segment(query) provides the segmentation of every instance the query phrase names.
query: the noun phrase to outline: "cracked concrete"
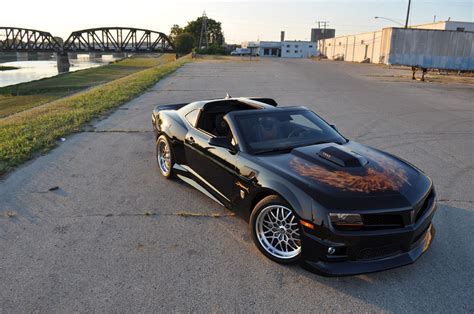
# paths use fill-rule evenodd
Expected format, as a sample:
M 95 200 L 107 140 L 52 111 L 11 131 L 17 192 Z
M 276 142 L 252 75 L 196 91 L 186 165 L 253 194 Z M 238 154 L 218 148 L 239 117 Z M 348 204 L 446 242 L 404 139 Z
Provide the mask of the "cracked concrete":
M 372 68 L 356 64 L 302 60 L 267 59 L 257 62 L 199 62 L 186 65 L 139 97 L 127 103 L 109 117 L 93 124 L 93 130 L 73 135 L 47 155 L 39 157 L 0 180 L 0 312 L 282 312 L 474 312 L 472 289 L 474 252 L 472 227 L 474 223 L 473 162 L 473 89 L 443 84 L 411 82 L 392 84 L 364 76 Z M 440 201 L 435 221 L 437 232 L 431 249 L 413 265 L 374 274 L 339 278 L 325 278 L 307 272 L 296 266 L 277 265 L 260 254 L 249 236 L 247 224 L 200 193 L 181 182 L 162 179 L 156 170 L 150 115 L 154 105 L 223 97 L 228 92 L 234 96 L 258 96 L 273 97 L 282 105 L 304 105 L 313 109 L 339 128 L 348 137 L 398 155 L 418 166 L 434 179 Z
M 164 214 L 157 212 L 131 213 L 125 213 L 111 214 L 113 213 L 105 214 L 92 214 L 84 215 L 64 216 L 58 218 L 77 218 L 98 217 L 141 217 L 147 217 L 174 216 L 186 218 L 215 218 L 230 217 L 234 217 L 237 215 L 231 212 L 227 213 L 205 213 L 195 212 L 179 211 L 175 213 Z
M 86 130 L 83 132 L 96 133 L 153 133 L 153 131 L 151 130 L 145 131 L 147 130 L 133 130 L 115 129 L 111 129 L 109 130 Z

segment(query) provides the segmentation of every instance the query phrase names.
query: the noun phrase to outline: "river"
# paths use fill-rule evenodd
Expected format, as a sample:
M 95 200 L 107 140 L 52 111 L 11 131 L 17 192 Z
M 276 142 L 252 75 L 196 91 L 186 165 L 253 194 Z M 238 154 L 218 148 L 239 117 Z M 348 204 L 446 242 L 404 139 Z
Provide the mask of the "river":
M 50 60 L 18 61 L 13 61 L 0 63 L 0 66 L 9 66 L 16 67 L 19 69 L 12 70 L 0 71 L 0 87 L 17 84 L 54 76 L 58 74 L 56 60 L 52 59 Z M 89 54 L 80 54 L 77 59 L 70 59 L 70 72 L 76 71 L 89 68 L 96 67 L 118 60 L 111 55 L 104 55 L 100 58 L 89 58 Z

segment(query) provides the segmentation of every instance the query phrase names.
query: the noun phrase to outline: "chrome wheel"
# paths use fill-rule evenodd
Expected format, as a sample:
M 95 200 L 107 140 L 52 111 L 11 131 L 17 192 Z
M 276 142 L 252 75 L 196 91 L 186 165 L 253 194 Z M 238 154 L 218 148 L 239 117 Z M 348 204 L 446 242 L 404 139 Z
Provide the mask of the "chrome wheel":
M 299 255 L 301 251 L 301 244 L 297 218 L 289 208 L 279 205 L 271 205 L 261 210 L 256 219 L 255 230 L 257 238 L 263 248 L 271 255 L 279 259 L 292 259 Z
M 157 151 L 158 149 L 157 159 L 160 169 L 163 174 L 163 175 L 168 176 L 170 172 L 171 168 L 171 154 L 170 149 L 168 144 L 165 139 L 160 138 L 158 144 Z

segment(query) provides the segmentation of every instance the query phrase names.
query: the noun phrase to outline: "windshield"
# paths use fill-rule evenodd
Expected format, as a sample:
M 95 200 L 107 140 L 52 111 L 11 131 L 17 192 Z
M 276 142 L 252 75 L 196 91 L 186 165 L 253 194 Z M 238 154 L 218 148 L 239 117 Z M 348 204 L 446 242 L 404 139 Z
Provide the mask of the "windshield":
M 292 149 L 296 147 L 328 142 L 344 143 L 345 139 L 340 135 L 330 126 L 314 113 L 308 110 L 299 110 L 292 111 L 288 110 L 280 111 L 267 111 L 263 110 L 259 111 L 252 111 L 252 114 L 239 115 L 235 117 L 237 123 L 243 139 L 252 153 L 261 153 L 265 152 Z

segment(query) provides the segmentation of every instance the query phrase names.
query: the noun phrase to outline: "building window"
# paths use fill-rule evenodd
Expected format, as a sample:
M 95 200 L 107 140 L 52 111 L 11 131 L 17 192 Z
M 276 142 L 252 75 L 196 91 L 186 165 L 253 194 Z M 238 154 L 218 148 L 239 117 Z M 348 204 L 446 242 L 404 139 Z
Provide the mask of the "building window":
M 341 46 L 341 42 L 339 42 L 339 46 Z
M 286 53 L 290 53 L 290 50 L 286 50 Z
M 364 40 L 361 40 L 361 45 L 365 44 L 364 43 Z
M 465 28 L 463 27 L 458 27 L 457 26 L 456 31 L 460 32 L 464 32 L 465 30 Z
M 298 50 L 293 51 L 296 53 L 298 53 Z
M 298 48 L 300 46 L 296 45 L 295 44 L 295 48 Z
M 287 44 L 287 48 L 291 47 L 289 46 L 291 45 Z
M 313 48 L 313 45 L 309 45 L 309 48 Z

